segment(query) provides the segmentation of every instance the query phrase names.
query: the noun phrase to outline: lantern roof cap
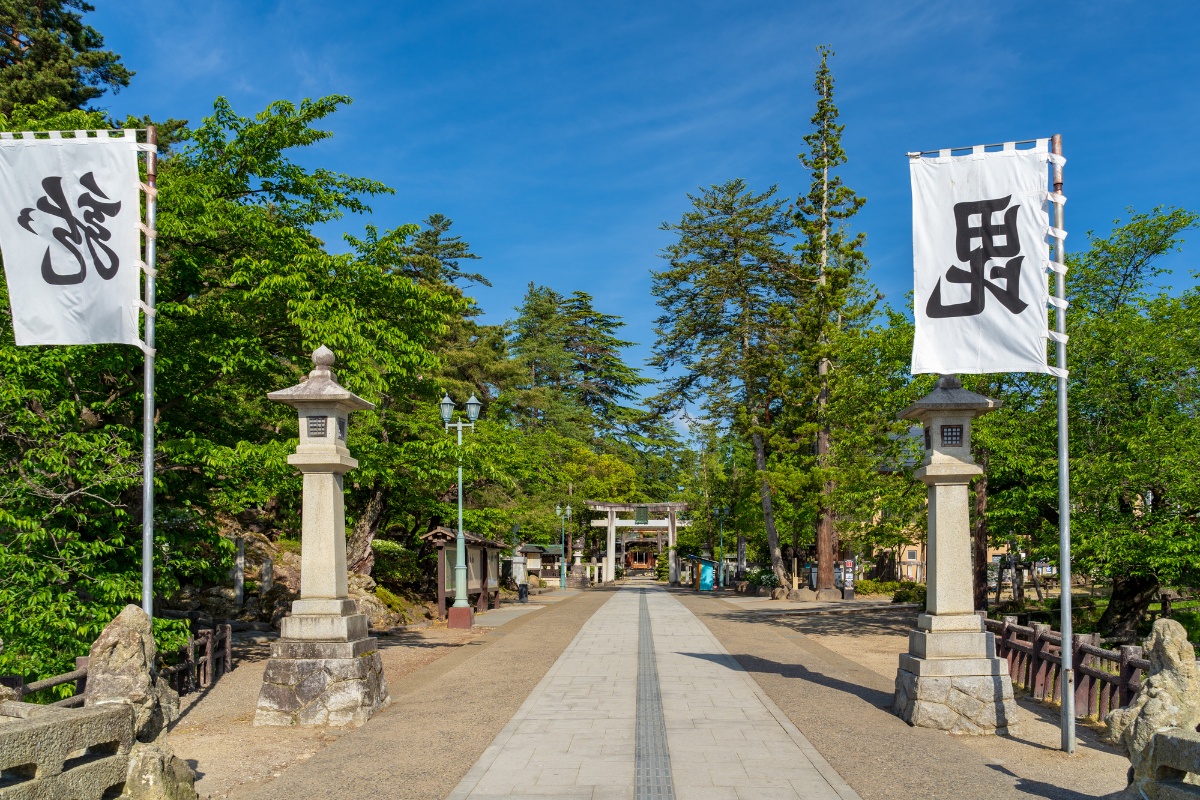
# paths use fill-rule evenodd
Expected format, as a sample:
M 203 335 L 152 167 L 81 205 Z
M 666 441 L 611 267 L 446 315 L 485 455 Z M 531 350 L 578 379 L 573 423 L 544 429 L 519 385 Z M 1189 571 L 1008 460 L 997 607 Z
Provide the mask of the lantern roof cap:
M 987 397 L 963 388 L 960 379 L 955 375 L 942 375 L 933 391 L 900 412 L 898 418 L 903 419 L 924 420 L 940 412 L 945 413 L 966 414 L 972 417 L 978 417 L 1002 407 L 1002 401 Z
M 336 359 L 334 353 L 327 347 L 323 345 L 316 349 L 312 355 L 314 368 L 301 384 L 267 394 L 268 399 L 296 407 L 315 404 L 334 405 L 347 412 L 355 410 L 369 410 L 375 408 L 374 404 L 359 397 L 340 385 L 331 369 Z

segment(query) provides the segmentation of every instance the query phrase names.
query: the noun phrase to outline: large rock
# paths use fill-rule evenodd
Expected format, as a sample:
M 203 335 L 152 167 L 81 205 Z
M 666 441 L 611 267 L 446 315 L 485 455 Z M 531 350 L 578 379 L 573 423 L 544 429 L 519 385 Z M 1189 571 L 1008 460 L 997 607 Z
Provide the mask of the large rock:
M 775 600 L 786 600 L 788 596 L 788 590 L 782 587 L 776 587 L 771 590 L 770 599 Z
M 1152 632 L 1145 645 L 1151 668 L 1143 677 L 1141 690 L 1128 707 L 1111 712 L 1105 719 L 1112 742 L 1124 749 L 1131 762 L 1131 792 L 1154 780 L 1151 747 L 1155 732 L 1173 729 L 1195 731 L 1200 723 L 1200 676 L 1193 648 L 1182 625 L 1171 619 L 1160 619 L 1154 622 Z
M 155 664 L 157 654 L 149 616 L 138 606 L 128 605 L 105 629 L 90 649 L 84 705 L 91 706 L 113 703 L 128 703 L 135 708 L 134 726 L 136 738 L 143 742 L 153 741 L 171 721 L 179 715 L 179 697 L 158 674 Z
M 375 592 L 377 584 L 370 576 L 352 572 L 348 576 L 348 596 L 356 602 L 358 613 L 368 616 L 369 622 L 369 628 L 376 630 L 386 630 L 399 624 L 403 621 L 400 614 L 394 612 L 378 598 Z
M 119 800 L 197 800 L 198 795 L 194 788 L 195 774 L 185 761 L 176 756 L 169 747 L 161 743 L 136 743 L 130 752 L 129 767 L 124 788 Z
M 294 592 L 284 583 L 275 583 L 270 590 L 262 594 L 259 601 L 263 619 L 277 629 L 281 627 L 281 620 L 290 613 L 292 602 L 298 598 L 298 594 Z

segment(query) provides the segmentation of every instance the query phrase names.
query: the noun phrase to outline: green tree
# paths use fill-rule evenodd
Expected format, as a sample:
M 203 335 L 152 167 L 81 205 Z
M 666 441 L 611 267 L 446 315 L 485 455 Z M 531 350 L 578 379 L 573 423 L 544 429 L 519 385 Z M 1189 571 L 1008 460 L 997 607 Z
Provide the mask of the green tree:
M 666 270 L 653 272 L 653 292 L 663 313 L 656 321 L 657 339 L 650 364 L 665 373 L 661 392 L 649 402 L 662 414 L 689 414 L 696 405 L 707 420 L 730 426 L 749 440 L 753 448 L 761 510 L 772 566 L 781 582 L 785 579 L 768 464 L 770 441 L 784 399 L 773 391 L 773 377 L 780 368 L 780 345 L 787 339 L 788 327 L 780 322 L 778 310 L 800 299 L 796 265 L 782 245 L 791 232 L 784 201 L 776 197 L 774 188 L 762 194 L 749 191 L 744 181 L 736 179 L 689 196 L 692 206 L 678 223 L 664 223 L 662 229 L 677 236 L 661 255 L 670 264 Z
M 1131 641 L 1147 608 L 1162 586 L 1195 585 L 1200 579 L 1200 486 L 1194 464 L 1200 463 L 1200 383 L 1195 366 L 1195 353 L 1200 352 L 1200 295 L 1194 287 L 1177 293 L 1157 283 L 1164 274 L 1160 257 L 1180 247 L 1181 235 L 1196 225 L 1200 217 L 1190 211 L 1160 208 L 1146 214 L 1134 214 L 1103 240 L 1088 232 L 1089 250 L 1069 259 L 1070 411 L 1073 556 L 1080 571 L 1112 580 L 1112 596 L 1099 625 L 1104 633 Z M 987 522 L 994 538 L 1018 537 L 1031 543 L 1036 555 L 1052 559 L 1058 556 L 1058 503 L 1056 469 L 1056 400 L 1053 380 L 1046 376 L 1009 376 L 1003 381 L 992 380 L 989 387 L 1006 401 L 1005 410 L 980 419 L 977 435 L 989 451 Z
M 639 388 L 651 382 L 623 360 L 621 350 L 635 343 L 621 339 L 615 334 L 626 325 L 619 316 L 601 312 L 594 308 L 592 296 L 578 290 L 562 301 L 561 310 L 567 324 L 565 348 L 572 358 L 569 391 L 577 403 L 590 411 L 596 423 L 598 436 L 612 435 L 643 422 L 643 414 L 626 403 L 637 400 Z
M 349 211 L 366 211 L 364 197 L 387 190 L 376 182 L 296 165 L 290 154 L 329 135 L 314 126 L 347 99 L 335 97 L 298 104 L 276 103 L 254 118 L 238 117 L 223 99 L 176 153 L 160 162 L 155 587 L 160 603 L 186 581 L 221 582 L 232 546 L 222 535 L 250 523 L 294 531 L 299 487 L 284 459 L 298 422 L 291 410 L 265 400 L 266 392 L 296 383 L 311 367 L 309 353 L 322 343 L 337 352 L 339 376 L 350 389 L 380 404 L 379 410 L 355 416 L 349 441 L 362 463 L 357 479 L 368 487 L 409 455 L 380 433 L 395 422 L 382 398 L 434 394 L 422 377 L 439 367 L 431 348 L 449 316 L 461 310 L 455 298 L 383 270 L 372 253 L 361 248 L 340 256 L 327 253 L 310 229 Z M 0 670 L 35 677 L 65 670 L 123 605 L 140 599 L 141 353 L 119 346 L 15 348 L 6 292 L 0 287 L 0 457 L 7 466 L 0 478 L 0 627 L 6 639 Z M 351 494 L 351 516 L 359 514 L 362 491 Z
M 464 270 L 460 264 L 464 261 L 472 261 L 480 258 L 460 236 L 448 234 L 454 221 L 441 214 L 432 214 L 424 221 L 424 227 L 411 238 L 399 246 L 400 268 L 413 279 L 435 285 L 455 284 L 461 281 L 467 283 L 477 283 L 490 287 L 491 283 L 481 274 Z
M 845 223 L 859 211 L 866 200 L 856 195 L 834 171 L 848 160 L 840 139 L 845 125 L 838 125 L 839 113 L 833 99 L 834 80 L 827 62 L 833 50 L 822 45 L 814 87 L 817 94 L 817 108 L 811 120 L 813 130 L 804 137 L 809 150 L 798 157 L 811 176 L 808 193 L 797 199 L 794 215 L 803 239 L 797 246 L 805 278 L 815 283 L 798 312 L 804 341 L 812 344 L 807 360 L 817 364 L 814 415 L 817 469 L 821 492 L 817 524 L 818 589 L 834 589 L 835 485 L 831 462 L 830 375 L 837 357 L 833 349 L 838 333 L 869 318 L 872 309 L 869 300 L 863 296 L 862 276 L 867 264 L 862 249 L 864 234 L 849 235 Z
M 95 9 L 83 0 L 0 0 L 0 112 L 9 116 L 17 105 L 32 105 L 52 100 L 62 109 L 79 109 L 108 90 L 116 92 L 128 85 L 134 73 L 125 67 L 116 53 L 104 49 L 104 40 L 100 33 L 83 22 L 83 14 Z

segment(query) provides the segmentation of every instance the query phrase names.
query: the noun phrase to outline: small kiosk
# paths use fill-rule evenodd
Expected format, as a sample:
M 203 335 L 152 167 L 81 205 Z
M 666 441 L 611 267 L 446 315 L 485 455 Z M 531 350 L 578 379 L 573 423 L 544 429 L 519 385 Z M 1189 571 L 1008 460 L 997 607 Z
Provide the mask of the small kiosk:
M 499 606 L 500 566 L 500 553 L 507 545 L 464 531 L 467 561 L 467 595 L 476 595 L 475 608 L 480 613 Z M 457 536 L 454 530 L 439 526 L 420 537 L 429 541 L 437 548 L 437 592 L 439 617 L 445 620 L 447 612 L 447 598 L 453 598 L 455 590 L 455 568 L 457 556 Z
M 715 583 L 716 561 L 697 556 L 687 556 L 688 560 L 692 562 L 692 584 L 694 589 L 700 591 L 713 591 Z

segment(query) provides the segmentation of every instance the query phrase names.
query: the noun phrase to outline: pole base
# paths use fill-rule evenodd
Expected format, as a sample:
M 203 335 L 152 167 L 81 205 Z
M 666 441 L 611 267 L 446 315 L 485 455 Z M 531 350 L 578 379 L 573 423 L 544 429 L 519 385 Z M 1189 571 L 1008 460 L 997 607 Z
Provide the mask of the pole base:
M 474 610 L 470 607 L 452 607 L 448 609 L 448 627 L 452 629 L 471 629 L 474 624 Z

